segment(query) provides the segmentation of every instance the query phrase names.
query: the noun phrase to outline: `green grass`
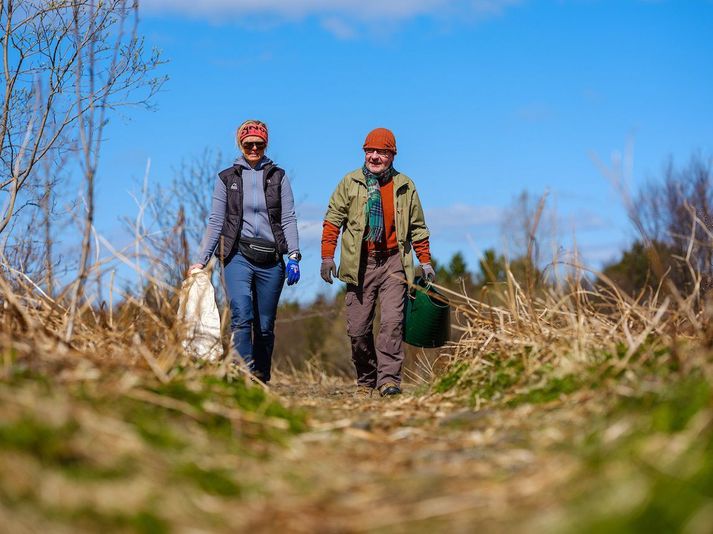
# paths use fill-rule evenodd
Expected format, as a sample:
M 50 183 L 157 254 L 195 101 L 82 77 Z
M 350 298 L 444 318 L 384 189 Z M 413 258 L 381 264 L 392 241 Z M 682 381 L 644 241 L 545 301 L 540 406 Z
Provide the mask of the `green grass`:
M 71 441 L 79 429 L 79 425 L 73 420 L 60 425 L 53 426 L 37 419 L 32 415 L 25 415 L 17 420 L 0 425 L 0 447 L 23 451 L 35 457 L 44 464 L 58 464 L 67 465 L 80 462 L 82 458 L 71 445 Z
M 144 509 L 134 513 L 102 513 L 91 507 L 82 507 L 75 509 L 68 509 L 52 507 L 46 507 L 41 509 L 45 517 L 55 524 L 75 525 L 79 531 L 102 532 L 132 532 L 136 534 L 168 534 L 171 530 L 169 521 L 149 509 Z
M 564 395 L 570 394 L 576 391 L 582 387 L 583 381 L 578 377 L 572 374 L 561 377 L 553 377 L 549 378 L 544 386 L 531 389 L 525 393 L 520 394 L 507 402 L 507 406 L 514 407 L 523 404 L 537 404 L 550 402 L 559 399 Z
M 240 380 L 230 382 L 223 379 L 211 376 L 205 376 L 200 381 L 189 383 L 173 382 L 157 386 L 152 391 L 187 403 L 200 410 L 206 401 L 217 402 L 226 406 L 244 411 L 284 420 L 287 424 L 288 428 L 291 433 L 303 432 L 306 428 L 306 421 L 305 414 L 297 410 L 287 408 L 268 395 L 262 388 L 248 384 Z M 215 431 L 227 431 L 219 418 L 210 418 L 209 424 L 213 426 Z
M 467 360 L 456 361 L 440 376 L 433 387 L 434 392 L 456 391 L 469 397 L 471 405 L 484 401 L 513 407 L 524 404 L 539 404 L 555 401 L 583 389 L 595 390 L 607 387 L 613 383 L 627 381 L 627 371 L 635 365 L 638 377 L 651 375 L 658 379 L 675 380 L 678 375 L 678 360 L 672 357 L 671 349 L 660 345 L 654 338 L 646 341 L 627 361 L 628 365 L 620 365 L 627 352 L 627 345 L 619 343 L 613 352 L 601 352 L 592 356 L 588 362 L 579 364 L 577 372 L 563 375 L 553 364 L 534 361 L 528 346 L 517 353 L 506 354 L 490 353 L 481 357 L 488 365 L 478 364 L 474 366 Z
M 189 481 L 208 493 L 228 497 L 239 497 L 243 492 L 242 487 L 235 481 L 233 477 L 227 469 L 207 468 L 201 467 L 192 462 L 178 467 L 175 472 L 178 478 L 182 478 Z
M 45 467 L 52 467 L 62 470 L 67 476 L 79 480 L 112 480 L 127 477 L 134 472 L 134 459 L 127 456 L 119 457 L 110 465 L 102 465 L 82 452 L 79 442 L 82 438 L 79 423 L 72 419 L 61 424 L 53 425 L 37 419 L 34 415 L 27 414 L 14 421 L 0 424 L 0 449 L 11 449 L 33 457 Z
M 594 430 L 577 445 L 570 443 L 557 445 L 559 452 L 581 456 L 581 472 L 572 479 L 563 498 L 566 509 L 562 532 L 590 533 L 713 532 L 713 387 L 704 373 L 693 369 L 682 375 L 679 359 L 672 350 L 650 339 L 628 358 L 627 347 L 621 343 L 613 352 L 596 354 L 575 373 L 560 375 L 555 367 L 530 361 L 527 353 L 486 356 L 489 365 L 470 366 L 464 361 L 455 362 L 440 378 L 434 387 L 438 392 L 457 391 L 467 398 L 483 400 L 506 418 L 508 410 L 526 404 L 534 405 L 566 400 L 569 395 L 582 390 L 590 391 L 589 401 L 596 404 L 598 413 L 589 424 Z
M 170 423 L 171 414 L 166 413 L 166 410 L 158 409 L 136 401 L 127 400 L 123 410 L 125 420 L 133 425 L 140 436 L 150 445 L 158 448 L 179 451 L 185 449 L 188 445 L 188 440 L 180 436 L 180 429 Z
M 469 367 L 468 362 L 460 361 L 451 366 L 443 376 L 441 376 L 434 386 L 434 390 L 438 393 L 444 393 L 456 387 Z
M 693 417 L 702 409 L 711 404 L 711 385 L 701 376 L 697 374 L 692 376 L 686 377 L 674 385 L 671 389 L 659 394 L 647 394 L 640 398 L 626 401 L 623 405 L 623 409 L 637 409 L 651 413 L 650 425 L 653 432 L 675 433 L 683 430 Z
M 496 368 L 484 378 L 478 388 L 478 394 L 481 398 L 488 399 L 496 399 L 500 397 L 512 387 L 522 381 L 524 372 L 524 356 L 516 356 L 515 357 L 496 359 Z
M 697 532 L 711 532 L 711 508 L 713 501 L 713 392 L 706 378 L 695 373 L 669 385 L 662 385 L 659 390 L 621 399 L 601 426 L 586 439 L 582 450 L 587 466 L 578 478 L 584 481 L 584 489 L 570 506 L 570 526 L 564 530 L 588 533 L 608 532 L 617 533 L 684 532 L 684 527 L 691 522 L 699 521 Z M 606 429 L 626 422 L 628 430 L 614 441 L 606 439 Z M 692 426 L 704 413 L 708 422 L 693 433 Z M 621 494 L 622 498 L 613 509 L 606 497 L 613 494 Z M 634 480 L 639 489 L 632 494 L 617 488 L 627 488 Z
M 241 380 L 231 381 L 208 375 L 177 376 L 171 383 L 161 384 L 147 374 L 134 391 L 121 389 L 116 378 L 94 381 L 62 383 L 45 376 L 36 376 L 27 369 L 22 369 L 0 383 L 5 398 L 19 398 L 21 402 L 9 402 L 0 421 L 0 459 L 5 452 L 16 456 L 19 475 L 0 474 L 0 506 L 19 511 L 30 509 L 44 521 L 80 531 L 158 533 L 169 532 L 177 520 L 170 515 L 176 499 L 200 499 L 203 493 L 220 500 L 239 500 L 260 487 L 257 481 L 244 480 L 241 465 L 271 458 L 291 436 L 307 428 L 306 413 L 287 408 L 261 388 Z M 100 509 L 83 505 L 95 489 L 104 495 L 134 482 L 142 488 L 140 505 L 125 510 L 121 500 Z M 42 488 L 44 477 L 18 489 L 17 480 L 25 471 L 29 480 L 44 472 L 68 495 L 67 504 L 60 506 L 48 499 Z M 225 458 L 235 459 L 226 466 Z

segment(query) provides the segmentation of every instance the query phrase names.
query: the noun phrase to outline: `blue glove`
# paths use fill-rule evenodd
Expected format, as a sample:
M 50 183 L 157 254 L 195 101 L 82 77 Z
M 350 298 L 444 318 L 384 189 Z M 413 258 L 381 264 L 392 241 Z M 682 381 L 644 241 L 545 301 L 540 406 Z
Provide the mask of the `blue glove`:
M 294 259 L 289 259 L 286 265 L 286 271 L 287 285 L 292 285 L 297 283 L 300 279 L 300 275 L 299 262 Z

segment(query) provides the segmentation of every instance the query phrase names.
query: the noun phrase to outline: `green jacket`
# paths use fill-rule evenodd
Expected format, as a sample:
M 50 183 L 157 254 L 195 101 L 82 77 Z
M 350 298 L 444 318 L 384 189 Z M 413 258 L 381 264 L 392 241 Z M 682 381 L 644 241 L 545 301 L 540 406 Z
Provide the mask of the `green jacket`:
M 347 174 L 337 186 L 330 199 L 325 220 L 342 229 L 340 263 L 337 276 L 344 282 L 357 285 L 361 283 L 358 275 L 366 223 L 367 185 L 361 168 Z M 395 222 L 398 245 L 401 259 L 407 279 L 411 283 L 414 278 L 414 266 L 412 250 L 412 242 L 430 237 L 425 221 L 424 213 L 413 181 L 405 175 L 398 172 L 393 178 L 394 184 L 394 194 Z

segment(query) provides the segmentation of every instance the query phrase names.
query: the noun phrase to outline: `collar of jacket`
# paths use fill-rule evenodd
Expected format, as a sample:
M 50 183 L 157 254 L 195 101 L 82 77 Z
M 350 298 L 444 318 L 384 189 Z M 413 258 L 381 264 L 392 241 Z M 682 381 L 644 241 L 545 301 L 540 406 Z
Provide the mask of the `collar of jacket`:
M 246 160 L 244 156 L 240 156 L 234 161 L 234 166 L 238 166 L 242 167 L 246 169 L 250 169 L 258 171 L 263 169 L 269 164 L 273 162 L 267 156 L 263 156 L 254 169 L 250 165 Z
M 395 168 L 394 170 L 396 174 L 391 178 L 394 182 L 394 192 L 401 188 L 408 185 L 408 179 L 397 170 Z M 366 187 L 366 181 L 361 168 L 360 168 L 350 173 L 353 180 L 362 184 Z

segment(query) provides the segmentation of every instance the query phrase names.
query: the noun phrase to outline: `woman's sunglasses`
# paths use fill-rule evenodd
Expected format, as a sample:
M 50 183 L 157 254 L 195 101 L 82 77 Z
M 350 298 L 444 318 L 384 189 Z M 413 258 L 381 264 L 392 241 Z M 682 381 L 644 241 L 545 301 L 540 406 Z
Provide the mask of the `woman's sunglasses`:
M 246 142 L 242 144 L 243 148 L 250 150 L 254 149 L 261 150 L 265 149 L 267 143 L 263 142 Z

